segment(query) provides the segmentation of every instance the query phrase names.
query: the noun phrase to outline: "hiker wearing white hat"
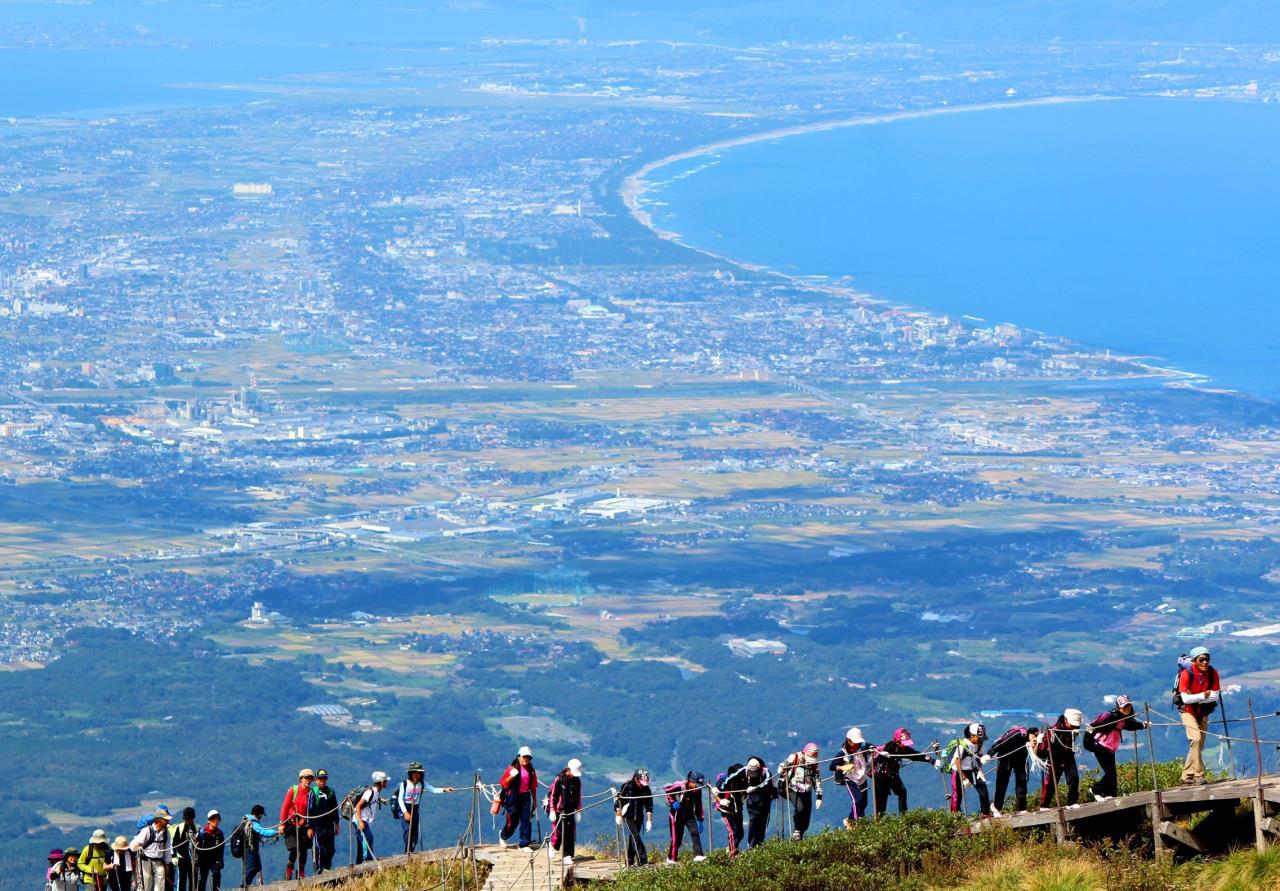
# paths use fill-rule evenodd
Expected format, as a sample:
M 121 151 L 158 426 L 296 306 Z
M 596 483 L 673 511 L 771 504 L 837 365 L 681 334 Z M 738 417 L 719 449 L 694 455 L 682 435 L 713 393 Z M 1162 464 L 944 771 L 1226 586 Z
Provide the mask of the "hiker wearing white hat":
M 197 891 L 214 891 L 221 891 L 221 873 L 225 866 L 225 836 L 221 828 L 221 814 L 216 810 L 211 810 L 207 813 L 205 825 L 201 829 L 197 838 L 196 851 Z
M 865 815 L 867 802 L 867 781 L 870 763 L 863 733 L 859 727 L 853 727 L 848 730 L 839 755 L 832 760 L 830 769 L 836 782 L 844 786 L 850 797 L 850 811 L 844 822 L 845 828 L 852 828 L 854 822 Z
M 158 808 L 153 815 L 152 822 L 140 829 L 130 843 L 130 850 L 137 854 L 136 872 L 140 880 L 139 891 L 164 891 L 168 872 L 171 868 L 173 861 L 172 839 L 169 831 L 170 813 L 162 808 Z
M 547 809 L 553 828 L 551 839 L 552 847 L 559 852 L 566 866 L 572 866 L 575 851 L 576 829 L 581 803 L 581 788 L 582 762 L 576 758 L 570 760 L 553 781 L 547 799 Z
M 1135 716 L 1131 699 L 1126 695 L 1118 695 L 1115 701 L 1115 707 L 1094 717 L 1083 739 L 1084 748 L 1093 752 L 1098 762 L 1102 775 L 1093 785 L 1091 790 L 1095 800 L 1103 801 L 1115 796 L 1117 792 L 1116 754 L 1121 747 L 1123 731 L 1137 732 L 1146 729 L 1147 724 Z
M 359 797 L 354 805 L 353 821 L 356 831 L 356 864 L 362 863 L 367 859 L 374 859 L 372 825 L 382 804 L 381 792 L 388 786 L 389 778 L 385 772 L 378 770 L 371 773 L 371 784 Z
M 1082 730 L 1083 712 L 1076 708 L 1067 708 L 1041 738 L 1039 748 L 1048 764 L 1042 788 L 1041 808 L 1060 806 L 1058 793 L 1059 782 L 1065 779 L 1067 786 L 1067 807 L 1078 806 L 1079 790 L 1079 774 L 1075 756 L 1075 735 Z
M 518 842 L 521 850 L 527 850 L 531 844 L 533 804 L 538 788 L 537 772 L 534 766 L 532 750 L 527 746 L 522 746 L 510 764 L 504 771 L 499 782 L 501 793 L 494 802 L 492 812 L 495 816 L 499 810 L 505 811 L 505 824 L 499 835 L 499 845 L 505 848 L 518 829 Z

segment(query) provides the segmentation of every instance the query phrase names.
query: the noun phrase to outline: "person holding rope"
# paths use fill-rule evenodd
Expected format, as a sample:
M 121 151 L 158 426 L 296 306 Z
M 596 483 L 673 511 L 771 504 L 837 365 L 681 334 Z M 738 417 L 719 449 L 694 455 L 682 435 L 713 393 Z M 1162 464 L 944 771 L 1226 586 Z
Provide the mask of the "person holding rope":
M 831 762 L 830 769 L 836 783 L 844 786 L 850 797 L 850 811 L 842 824 L 847 828 L 852 828 L 855 821 L 865 815 L 867 802 L 867 789 L 869 766 L 868 753 L 865 749 L 865 738 L 860 728 L 854 727 L 848 730 L 839 754 Z
M 114 858 L 105 830 L 99 829 L 93 832 L 89 841 L 82 849 L 78 858 L 83 884 L 91 887 L 98 891 L 106 891 L 108 870 L 113 867 Z
M 801 751 L 792 753 L 779 765 L 777 781 L 781 792 L 785 794 L 792 813 L 792 841 L 802 840 L 810 825 L 813 813 L 822 806 L 822 790 L 819 763 L 819 746 L 811 741 Z
M 262 838 L 276 838 L 280 830 L 274 827 L 263 827 L 260 822 L 266 811 L 262 804 L 254 804 L 249 814 L 245 815 L 241 824 L 233 834 L 240 833 L 243 850 L 243 861 L 242 889 L 252 886 L 254 880 L 262 875 L 263 869 L 261 857 Z
M 744 803 L 748 821 L 746 839 L 749 847 L 754 848 L 764 843 L 769 825 L 772 803 L 779 795 L 773 777 L 766 767 L 764 759 L 758 756 L 749 758 L 745 768 L 745 778 L 747 782 L 744 799 Z
M 373 850 L 373 835 L 372 826 L 378 811 L 384 803 L 380 793 L 388 786 L 389 778 L 385 772 L 378 770 L 371 773 L 371 785 L 360 795 L 355 804 L 353 816 L 357 839 L 356 854 L 356 863 L 361 864 L 367 859 L 376 859 Z
M 1050 767 L 1046 772 L 1042 789 L 1041 808 L 1056 806 L 1059 779 L 1065 778 L 1068 790 L 1067 807 L 1077 807 L 1079 796 L 1079 772 L 1075 757 L 1074 738 L 1083 723 L 1083 714 L 1079 709 L 1069 708 L 1064 710 L 1052 727 L 1048 729 L 1038 744 L 1038 752 Z M 1051 796 L 1056 800 L 1050 804 Z
M 639 867 L 647 864 L 647 852 L 642 836 L 642 831 L 652 831 L 653 795 L 650 785 L 650 777 L 646 768 L 638 768 L 622 786 L 615 802 L 615 822 L 626 831 L 625 862 L 627 867 Z
M 167 810 L 160 808 L 154 812 L 152 822 L 140 829 L 130 844 L 130 850 L 138 855 L 137 871 L 140 880 L 139 891 L 163 891 L 168 873 L 172 867 L 173 855 L 172 841 L 168 830 L 170 815 Z
M 314 830 L 309 824 L 309 818 L 314 809 L 314 798 L 312 787 L 315 778 L 314 771 L 305 767 L 299 772 L 298 782 L 287 790 L 281 805 L 280 822 L 288 855 L 285 876 L 286 881 L 294 878 L 296 869 L 297 879 L 305 878 L 308 855 L 314 836 Z
M 547 810 L 552 826 L 551 847 L 560 853 L 563 865 L 572 867 L 574 860 L 577 822 L 579 818 L 582 799 L 582 762 L 576 758 L 570 760 L 565 767 L 553 780 L 547 798 Z
M 990 756 L 982 753 L 982 747 L 988 735 L 984 724 L 974 722 L 966 726 L 963 736 L 952 741 L 944 754 L 945 772 L 950 773 L 950 809 L 952 813 L 959 813 L 964 811 L 964 789 L 972 787 L 978 795 L 981 816 L 991 816 L 990 803 L 985 775 L 981 767 L 990 761 Z
M 333 789 L 329 784 L 327 770 L 322 768 L 316 771 L 315 784 L 313 788 L 314 800 L 314 808 L 310 821 L 311 827 L 314 831 L 314 849 L 313 858 L 316 875 L 331 870 L 336 850 L 336 843 L 341 824 L 340 803 Z
M 434 794 L 451 793 L 455 791 L 453 787 L 439 788 L 425 782 L 425 770 L 420 762 L 414 761 L 408 765 L 405 779 L 401 781 L 392 799 L 392 814 L 401 821 L 404 841 L 404 853 L 409 854 L 413 853 L 418 849 L 420 829 L 420 809 L 423 795 L 427 792 Z
M 718 776 L 712 791 L 714 806 L 726 828 L 729 854 L 731 858 L 737 855 L 745 835 L 744 820 L 744 802 L 748 784 L 745 773 L 745 766 L 740 763 L 734 763 Z
M 216 810 L 210 810 L 206 817 L 206 823 L 199 833 L 196 845 L 196 854 L 197 886 L 198 891 L 221 891 L 221 873 L 225 865 L 225 836 L 220 827 L 222 815 Z
M 891 740 L 872 753 L 872 769 L 874 781 L 874 815 L 879 816 L 886 813 L 890 793 L 896 796 L 899 814 L 905 813 L 908 808 L 907 790 L 901 778 L 900 771 L 904 762 L 917 761 L 931 764 L 935 763 L 936 743 L 932 752 L 921 752 L 916 750 L 910 732 L 907 728 L 897 728 Z
M 112 851 L 112 861 L 108 868 L 107 875 L 107 888 L 111 891 L 133 891 L 134 863 L 134 858 L 129 849 L 129 841 L 124 835 L 116 837 L 111 845 Z
M 174 860 L 174 870 L 178 891 L 194 891 L 196 872 L 195 867 L 199 830 L 196 824 L 196 810 L 189 806 L 184 808 L 181 821 L 172 829 Z
M 696 771 L 690 771 L 683 781 L 676 781 L 665 786 L 663 792 L 670 811 L 670 844 L 667 863 L 674 864 L 678 861 L 679 849 L 687 830 L 695 854 L 694 862 L 705 861 L 702 839 L 705 823 L 702 789 L 707 785 L 704 775 Z
M 499 835 L 499 845 L 504 848 L 519 829 L 519 850 L 528 850 L 532 840 L 531 820 L 534 801 L 538 787 L 537 773 L 533 763 L 533 752 L 527 745 L 519 749 L 516 757 L 504 772 L 500 780 L 501 793 L 500 804 L 506 815 L 505 824 Z
M 1033 760 L 1040 769 L 1044 766 L 1035 752 L 1040 733 L 1039 727 L 1013 726 L 1000 736 L 990 748 L 989 753 L 998 762 L 997 767 L 995 793 L 992 811 L 993 816 L 1000 818 L 1011 776 L 1014 780 L 1015 806 L 1018 813 L 1025 813 L 1027 808 L 1028 786 L 1028 769 Z
M 1174 698 L 1188 741 L 1188 752 L 1184 761 L 1181 782 L 1185 785 L 1202 785 L 1206 782 L 1203 752 L 1210 716 L 1217 707 L 1220 696 L 1220 679 L 1217 671 L 1210 665 L 1211 657 L 1208 649 L 1202 646 L 1193 649 L 1186 660 L 1179 660 L 1178 679 Z
M 1083 739 L 1083 747 L 1093 752 L 1103 775 L 1093 785 L 1091 790 L 1095 801 L 1105 801 L 1118 795 L 1118 782 L 1116 764 L 1116 755 L 1122 743 L 1122 732 L 1126 730 L 1133 732 L 1146 730 L 1147 723 L 1137 718 L 1130 697 L 1126 695 L 1118 695 L 1114 708 L 1095 717 Z

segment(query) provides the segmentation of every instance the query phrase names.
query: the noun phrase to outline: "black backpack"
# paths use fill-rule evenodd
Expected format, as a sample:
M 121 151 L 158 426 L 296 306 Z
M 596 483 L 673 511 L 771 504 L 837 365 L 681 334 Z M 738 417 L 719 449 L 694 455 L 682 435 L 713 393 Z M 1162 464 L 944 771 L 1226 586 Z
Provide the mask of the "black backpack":
M 240 825 L 235 829 L 229 838 L 227 844 L 229 850 L 232 856 L 237 859 L 242 859 L 245 852 L 245 837 L 247 833 L 247 821 L 242 821 Z

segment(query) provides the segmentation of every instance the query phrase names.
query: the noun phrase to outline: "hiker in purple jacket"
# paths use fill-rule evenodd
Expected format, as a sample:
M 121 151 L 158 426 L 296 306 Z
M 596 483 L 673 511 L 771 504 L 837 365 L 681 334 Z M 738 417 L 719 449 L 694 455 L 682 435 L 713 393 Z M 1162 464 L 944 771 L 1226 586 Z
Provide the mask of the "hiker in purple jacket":
M 1091 729 L 1084 737 L 1085 747 L 1094 753 L 1102 773 L 1101 778 L 1092 785 L 1092 792 L 1095 800 L 1102 801 L 1117 796 L 1116 754 L 1121 746 L 1123 731 L 1136 732 L 1147 728 L 1147 723 L 1135 717 L 1132 701 L 1127 695 L 1119 695 L 1114 708 L 1095 717 L 1091 723 Z

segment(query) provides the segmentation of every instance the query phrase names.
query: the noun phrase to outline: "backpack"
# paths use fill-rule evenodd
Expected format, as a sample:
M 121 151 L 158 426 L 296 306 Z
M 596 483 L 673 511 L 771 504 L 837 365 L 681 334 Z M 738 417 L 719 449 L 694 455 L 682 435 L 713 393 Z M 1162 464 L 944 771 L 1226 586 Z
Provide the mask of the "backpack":
M 352 789 L 344 796 L 339 805 L 339 813 L 342 818 L 348 820 L 354 820 L 356 810 L 356 806 L 361 797 L 369 790 L 373 788 L 372 786 L 360 786 Z M 376 795 L 373 800 L 376 801 Z
M 398 820 L 403 820 L 405 816 L 404 812 L 401 806 L 401 798 L 406 788 L 407 780 L 402 780 L 397 788 L 396 792 L 391 799 L 390 806 L 392 816 Z
M 956 738 L 949 741 L 943 751 L 942 755 L 937 762 L 938 768 L 944 773 L 952 773 L 952 766 L 957 750 L 967 741 L 962 738 Z
M 1085 750 L 1095 752 L 1098 746 L 1097 734 L 1110 732 L 1116 724 L 1121 723 L 1123 719 L 1116 721 L 1112 719 L 1112 712 L 1108 710 L 1095 716 L 1089 724 L 1093 729 L 1082 734 L 1082 745 Z
M 247 820 L 243 820 L 240 824 L 232 833 L 227 842 L 227 846 L 233 858 L 242 859 L 245 853 L 247 828 Z

